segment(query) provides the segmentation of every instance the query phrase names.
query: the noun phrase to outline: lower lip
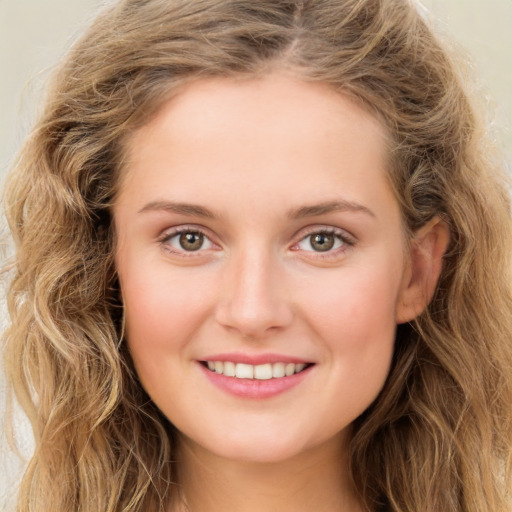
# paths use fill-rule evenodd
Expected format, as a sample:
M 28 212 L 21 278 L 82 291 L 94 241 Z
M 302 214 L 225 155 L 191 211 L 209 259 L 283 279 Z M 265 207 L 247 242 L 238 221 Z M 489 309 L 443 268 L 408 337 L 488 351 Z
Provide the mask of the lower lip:
M 312 365 L 298 373 L 290 376 L 265 380 L 251 379 L 241 379 L 233 377 L 227 377 L 224 375 L 213 372 L 199 363 L 201 369 L 210 382 L 220 389 L 230 394 L 240 397 L 246 398 L 261 399 L 273 397 L 285 392 L 293 388 L 302 382 L 310 373 L 314 365 Z

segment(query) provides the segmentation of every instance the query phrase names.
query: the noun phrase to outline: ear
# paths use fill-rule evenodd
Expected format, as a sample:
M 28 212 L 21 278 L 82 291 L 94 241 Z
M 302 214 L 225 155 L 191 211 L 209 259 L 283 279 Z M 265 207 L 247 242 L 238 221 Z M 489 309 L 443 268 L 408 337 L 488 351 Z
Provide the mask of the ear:
M 397 305 L 396 322 L 399 324 L 411 321 L 423 312 L 432 298 L 442 269 L 442 258 L 448 246 L 450 237 L 449 229 L 446 223 L 438 217 L 435 217 L 417 231 L 411 241 L 408 267 L 405 273 Z

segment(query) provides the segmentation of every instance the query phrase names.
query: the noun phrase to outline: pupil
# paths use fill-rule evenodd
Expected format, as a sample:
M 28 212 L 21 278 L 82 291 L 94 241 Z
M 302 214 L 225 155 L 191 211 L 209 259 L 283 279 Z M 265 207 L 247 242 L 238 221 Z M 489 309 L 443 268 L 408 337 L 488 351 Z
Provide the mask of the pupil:
M 204 236 L 200 233 L 194 232 L 189 232 L 185 233 L 181 233 L 179 241 L 182 248 L 188 251 L 195 251 L 200 249 L 203 244 Z
M 334 236 L 329 234 L 321 233 L 316 234 L 312 237 L 311 244 L 314 249 L 318 251 L 323 252 L 330 250 L 334 245 Z

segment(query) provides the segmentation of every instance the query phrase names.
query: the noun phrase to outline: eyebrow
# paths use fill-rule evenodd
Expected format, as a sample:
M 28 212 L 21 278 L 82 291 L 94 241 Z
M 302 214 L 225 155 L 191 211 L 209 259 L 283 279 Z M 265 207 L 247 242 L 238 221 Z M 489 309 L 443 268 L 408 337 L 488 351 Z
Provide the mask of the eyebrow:
M 167 201 L 152 201 L 139 210 L 138 213 L 142 213 L 154 211 L 167 211 L 179 214 L 214 219 L 221 216 L 202 206 L 196 204 Z
M 376 217 L 374 213 L 368 208 L 358 203 L 342 200 L 333 200 L 307 206 L 300 207 L 291 211 L 288 216 L 292 219 L 299 219 L 317 216 L 335 212 L 346 212 L 363 213 L 372 217 Z
M 358 203 L 342 200 L 333 200 L 311 205 L 308 205 L 293 209 L 288 214 L 289 218 L 295 220 L 327 214 L 335 212 L 346 212 L 363 213 L 375 218 L 375 214 L 368 208 Z M 137 212 L 142 213 L 154 211 L 168 211 L 174 213 L 212 219 L 216 219 L 222 216 L 205 207 L 196 204 L 158 200 L 147 204 Z

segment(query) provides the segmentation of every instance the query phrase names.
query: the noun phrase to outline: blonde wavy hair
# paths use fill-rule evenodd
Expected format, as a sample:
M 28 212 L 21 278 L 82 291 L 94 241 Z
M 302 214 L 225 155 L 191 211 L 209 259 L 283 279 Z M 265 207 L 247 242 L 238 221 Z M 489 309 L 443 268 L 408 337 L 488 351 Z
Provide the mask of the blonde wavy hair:
M 113 257 L 114 239 L 111 209 L 123 168 L 123 145 L 130 133 L 143 125 L 180 86 L 202 77 L 260 76 L 274 69 L 289 69 L 304 80 L 323 82 L 362 103 L 384 122 L 392 138 L 390 179 L 402 208 L 404 223 L 410 234 L 435 216 L 441 216 L 450 227 L 451 241 L 435 296 L 426 312 L 415 321 L 398 327 L 394 358 L 388 381 L 375 403 L 355 422 L 350 464 L 353 480 L 367 511 L 418 512 L 504 512 L 508 510 L 512 432 L 512 381 L 511 220 L 505 179 L 483 143 L 483 134 L 464 87 L 459 64 L 449 56 L 415 5 L 405 0 L 122 0 L 104 9 L 53 75 L 43 112 L 21 153 L 6 187 L 5 209 L 17 250 L 11 266 L 8 297 L 11 325 L 5 336 L 5 357 L 12 388 L 31 420 L 37 446 L 22 481 L 18 507 L 19 512 L 82 511 L 162 511 L 169 496 L 179 492 L 173 460 L 174 428 L 150 400 L 139 383 L 123 341 L 122 312 Z

